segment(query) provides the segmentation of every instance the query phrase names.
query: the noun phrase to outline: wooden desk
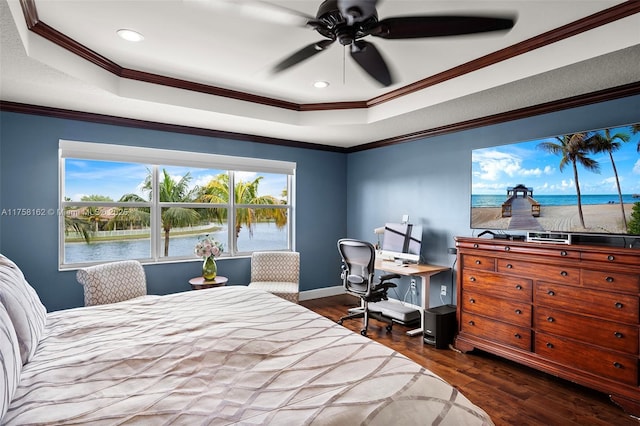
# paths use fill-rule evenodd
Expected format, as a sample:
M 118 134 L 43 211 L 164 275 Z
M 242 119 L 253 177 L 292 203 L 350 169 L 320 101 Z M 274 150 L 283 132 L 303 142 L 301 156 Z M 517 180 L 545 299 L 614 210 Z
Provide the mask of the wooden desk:
M 376 259 L 375 268 L 388 273 L 395 273 L 404 276 L 415 276 L 421 278 L 422 292 L 422 306 L 416 308 L 420 309 L 421 317 L 421 321 L 420 328 L 408 331 L 407 334 L 411 336 L 422 334 L 424 323 L 424 310 L 430 308 L 430 277 L 439 273 L 450 270 L 449 267 L 425 264 L 409 264 L 401 265 L 397 264 L 393 261 L 385 261 L 380 259 Z
M 207 288 L 224 286 L 228 282 L 228 278 L 223 276 L 217 275 L 214 279 L 209 281 L 204 279 L 205 278 L 201 276 L 192 278 L 188 281 L 191 286 L 192 290 L 204 289 Z

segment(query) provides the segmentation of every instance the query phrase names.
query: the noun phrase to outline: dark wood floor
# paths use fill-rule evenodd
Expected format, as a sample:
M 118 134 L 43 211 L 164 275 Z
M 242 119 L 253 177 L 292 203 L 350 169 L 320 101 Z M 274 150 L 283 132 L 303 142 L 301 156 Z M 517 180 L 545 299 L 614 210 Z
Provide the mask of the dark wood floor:
M 640 421 L 627 415 L 603 394 L 501 358 L 482 352 L 460 353 L 450 349 L 438 349 L 423 343 L 421 336 L 410 337 L 405 334 L 408 328 L 395 324 L 391 334 L 387 334 L 383 324 L 371 319 L 369 327 L 369 337 L 401 353 L 437 374 L 459 390 L 469 399 L 488 413 L 497 426 L 508 425 L 560 425 L 564 426 L 573 425 L 618 425 L 640 425 Z M 357 301 L 349 296 L 337 296 L 300 302 L 304 306 L 332 320 L 339 319 L 349 307 L 357 306 Z M 346 320 L 344 326 L 358 333 L 362 325 L 362 319 Z

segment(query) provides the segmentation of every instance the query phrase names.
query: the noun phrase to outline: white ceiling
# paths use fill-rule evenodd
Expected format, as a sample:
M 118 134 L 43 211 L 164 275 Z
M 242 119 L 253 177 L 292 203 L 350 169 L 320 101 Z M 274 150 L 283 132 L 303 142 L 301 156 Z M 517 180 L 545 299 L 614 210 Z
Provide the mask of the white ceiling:
M 379 1 L 378 17 L 443 14 L 517 15 L 517 22 L 511 32 L 435 39 L 389 40 L 371 37 L 366 38 L 377 46 L 391 67 L 397 83 L 385 89 L 369 78 L 354 63 L 339 44 L 274 77 L 269 69 L 296 50 L 323 38 L 310 28 L 274 22 L 265 17 L 264 9 L 252 14 L 223 0 L 34 0 L 39 20 L 123 68 L 149 73 L 267 98 L 267 102 L 260 103 L 118 77 L 27 29 L 19 0 L 0 0 L 1 25 L 0 66 L 0 96 L 1 100 L 173 124 L 344 147 L 393 138 L 428 129 L 630 83 L 640 81 L 640 14 L 632 15 L 431 86 L 402 95 L 397 91 L 437 74 L 625 2 L 592 0 L 426 1 Z M 271 3 L 314 16 L 320 0 L 271 1 Z M 144 41 L 137 43 L 124 42 L 115 35 L 118 28 L 131 28 L 144 34 Z M 366 108 L 335 108 L 336 104 L 352 101 L 362 104 L 388 94 L 392 99 Z M 278 100 L 309 107 L 307 112 L 272 105 Z M 311 87 L 314 80 L 327 80 L 331 86 L 322 90 Z

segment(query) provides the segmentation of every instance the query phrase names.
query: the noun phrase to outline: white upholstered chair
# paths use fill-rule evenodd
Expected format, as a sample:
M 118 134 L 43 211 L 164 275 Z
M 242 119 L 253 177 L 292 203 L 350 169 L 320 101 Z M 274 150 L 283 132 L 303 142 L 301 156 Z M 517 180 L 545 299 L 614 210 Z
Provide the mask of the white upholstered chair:
M 251 281 L 248 287 L 260 289 L 267 291 L 292 302 L 298 303 L 299 297 L 299 276 L 300 260 L 298 252 L 253 252 L 251 260 Z
M 146 295 L 147 293 L 146 278 L 144 270 L 140 262 L 133 260 L 126 260 L 92 266 L 78 270 L 76 277 L 78 282 L 83 285 L 85 306 L 97 305 L 114 303 Z

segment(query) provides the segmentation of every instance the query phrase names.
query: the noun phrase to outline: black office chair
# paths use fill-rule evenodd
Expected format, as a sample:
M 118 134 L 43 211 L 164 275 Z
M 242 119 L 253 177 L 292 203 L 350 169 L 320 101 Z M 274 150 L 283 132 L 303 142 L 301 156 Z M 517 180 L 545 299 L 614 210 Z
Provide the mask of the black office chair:
M 364 318 L 361 334 L 367 336 L 368 321 L 370 317 L 383 322 L 387 323 L 386 332 L 392 332 L 393 319 L 384 316 L 379 312 L 369 311 L 369 304 L 388 299 L 387 290 L 398 286 L 394 283 L 387 280 L 401 277 L 397 274 L 389 274 L 380 276 L 378 281 L 374 283 L 375 255 L 375 249 L 373 245 L 367 242 L 353 239 L 340 239 L 337 244 L 339 252 L 342 258 L 342 275 L 343 285 L 347 293 L 357 296 L 363 301 L 360 308 L 351 309 L 349 314 L 339 319 L 337 324 L 342 324 L 345 319 Z

